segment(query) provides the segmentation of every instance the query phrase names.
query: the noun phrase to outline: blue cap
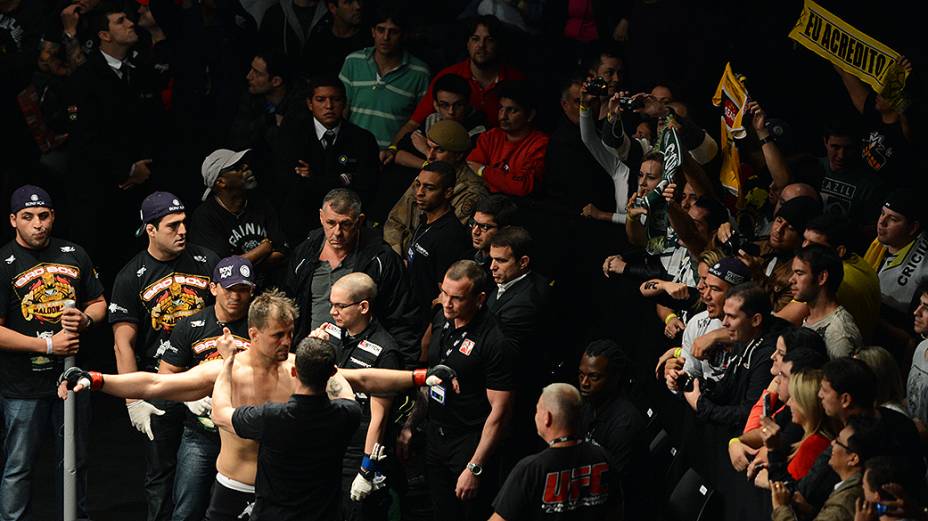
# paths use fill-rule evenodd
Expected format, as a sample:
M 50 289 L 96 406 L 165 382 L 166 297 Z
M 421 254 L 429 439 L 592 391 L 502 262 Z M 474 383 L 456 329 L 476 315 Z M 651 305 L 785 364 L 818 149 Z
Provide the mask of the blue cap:
M 137 231 L 135 236 L 140 236 L 144 234 L 146 225 L 155 221 L 166 215 L 185 211 L 185 207 L 180 199 L 175 195 L 168 192 L 160 191 L 152 193 L 143 200 L 140 211 L 141 225 Z
M 255 272 L 252 263 L 248 260 L 240 256 L 232 256 L 221 259 L 213 269 L 212 281 L 225 289 L 228 289 L 236 285 L 243 284 L 251 286 L 255 286 Z
M 709 268 L 709 273 L 721 279 L 731 285 L 734 286 L 751 280 L 751 271 L 745 264 L 735 257 L 727 257 L 722 259 L 713 266 Z
M 26 208 L 42 207 L 50 209 L 53 209 L 52 201 L 48 193 L 43 189 L 37 186 L 31 185 L 24 185 L 13 192 L 11 196 L 10 205 L 11 213 L 15 214 L 19 211 Z

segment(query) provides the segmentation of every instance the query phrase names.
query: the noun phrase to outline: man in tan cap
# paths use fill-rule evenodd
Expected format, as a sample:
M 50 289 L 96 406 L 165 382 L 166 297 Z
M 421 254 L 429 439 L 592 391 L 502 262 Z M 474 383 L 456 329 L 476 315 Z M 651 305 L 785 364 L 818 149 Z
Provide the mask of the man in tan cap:
M 470 217 L 477 200 L 487 193 L 482 180 L 470 169 L 465 160 L 471 145 L 467 130 L 458 122 L 446 119 L 435 123 L 429 128 L 427 135 L 427 147 L 428 153 L 425 162 L 443 161 L 452 164 L 456 170 L 456 178 L 451 203 L 456 216 L 464 225 Z M 420 211 L 416 207 L 414 191 L 411 184 L 390 212 L 384 227 L 384 239 L 399 255 L 405 252 L 413 232 L 417 228 Z

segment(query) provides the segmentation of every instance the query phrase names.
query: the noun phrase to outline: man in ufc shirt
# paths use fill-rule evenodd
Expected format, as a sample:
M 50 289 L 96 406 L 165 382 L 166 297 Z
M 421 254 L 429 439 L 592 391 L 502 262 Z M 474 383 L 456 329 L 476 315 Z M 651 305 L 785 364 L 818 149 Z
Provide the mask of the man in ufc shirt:
M 255 286 L 255 272 L 251 263 L 243 257 L 233 256 L 220 260 L 214 268 L 210 289 L 216 304 L 180 321 L 171 333 L 169 345 L 160 358 L 159 373 L 179 373 L 198 365 L 220 357 L 216 347 L 218 339 L 223 336 L 223 327 L 228 328 L 237 349 L 242 350 L 249 348 L 247 314 Z M 215 479 L 215 462 L 220 450 L 220 439 L 217 429 L 210 419 L 211 397 L 207 396 L 198 400 L 185 402 L 188 409 L 177 459 L 183 462 L 176 471 L 173 494 L 175 503 L 172 519 L 176 521 L 202 521 L 209 503 L 210 490 Z
M 522 459 L 512 471 L 494 501 L 494 513 L 489 521 L 522 520 L 590 520 L 621 519 L 621 507 L 619 487 L 610 470 L 606 451 L 594 442 L 584 441 L 576 430 L 581 410 L 581 398 L 578 390 L 569 384 L 557 383 L 545 387 L 536 407 L 535 422 L 538 434 L 550 446 L 542 452 Z
M 29 517 L 32 489 L 32 469 L 46 431 L 56 432 L 59 458 L 61 454 L 63 411 L 50 390 L 63 367 L 63 357 L 77 354 L 80 333 L 105 318 L 106 308 L 102 286 L 84 249 L 75 244 L 51 237 L 55 216 L 50 196 L 42 188 L 26 185 L 12 193 L 10 223 L 15 231 L 15 239 L 0 248 L 0 396 L 0 416 L 3 420 L 3 470 L 0 485 L 0 519 L 23 519 Z M 77 435 L 78 507 L 83 512 L 84 458 L 86 451 L 85 422 L 79 422 Z M 89 399 L 77 401 L 79 409 L 89 412 Z M 57 479 L 59 510 L 61 503 L 60 474 Z M 77 418 L 88 419 L 88 414 L 79 414 Z
M 117 368 L 120 374 L 140 370 L 157 372 L 159 356 L 168 348 L 170 335 L 178 321 L 203 309 L 212 298 L 209 291 L 210 275 L 218 257 L 206 248 L 187 244 L 184 205 L 175 195 L 165 192 L 154 192 L 143 200 L 141 211 L 142 226 L 139 231 L 148 235 L 148 247 L 129 261 L 116 277 L 109 307 L 109 322 L 113 327 Z M 128 414 L 134 427 L 148 436 L 145 485 L 148 504 L 148 521 L 161 521 L 169 518 L 173 507 L 172 494 L 176 456 L 181 437 L 184 407 L 178 404 L 166 402 L 154 405 L 142 400 L 127 400 Z
M 373 316 L 372 306 L 377 294 L 377 286 L 371 277 L 361 271 L 346 275 L 333 284 L 330 292 L 331 314 L 334 323 L 326 322 L 309 335 L 327 341 L 335 347 L 336 365 L 340 368 L 364 368 L 373 367 L 391 369 L 403 368 L 402 357 L 392 336 Z M 386 487 L 373 491 L 375 474 L 385 474 L 384 464 L 378 456 L 391 452 L 381 444 L 388 425 L 393 399 L 392 395 L 369 396 L 363 393 L 355 393 L 355 399 L 361 407 L 361 422 L 348 444 L 342 466 L 342 511 L 344 520 L 386 520 L 391 498 Z

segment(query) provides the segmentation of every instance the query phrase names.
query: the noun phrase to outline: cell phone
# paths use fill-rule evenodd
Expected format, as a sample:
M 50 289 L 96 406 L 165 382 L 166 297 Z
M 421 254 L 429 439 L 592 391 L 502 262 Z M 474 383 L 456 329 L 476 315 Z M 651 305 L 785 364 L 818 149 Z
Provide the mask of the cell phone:
M 763 409 L 762 416 L 769 417 L 772 410 L 772 399 L 771 394 L 767 393 L 763 395 L 762 404 Z

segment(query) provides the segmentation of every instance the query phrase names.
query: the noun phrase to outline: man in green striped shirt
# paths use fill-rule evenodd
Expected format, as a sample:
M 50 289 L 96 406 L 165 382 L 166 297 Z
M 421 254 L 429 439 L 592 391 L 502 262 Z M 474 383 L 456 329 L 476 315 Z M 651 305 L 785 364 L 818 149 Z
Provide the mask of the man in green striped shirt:
M 430 72 L 426 64 L 403 49 L 401 43 L 406 22 L 404 16 L 397 9 L 379 8 L 373 20 L 372 33 L 375 45 L 347 55 L 338 78 L 346 85 L 350 113 L 349 120 L 373 133 L 381 149 L 381 159 L 385 164 L 391 162 L 395 154 L 395 135 L 407 120 L 428 88 Z

